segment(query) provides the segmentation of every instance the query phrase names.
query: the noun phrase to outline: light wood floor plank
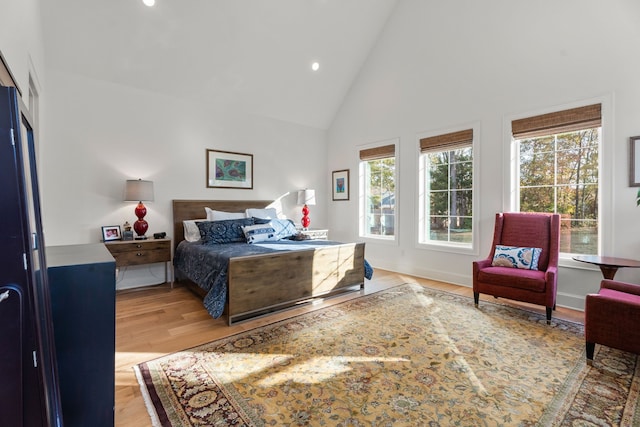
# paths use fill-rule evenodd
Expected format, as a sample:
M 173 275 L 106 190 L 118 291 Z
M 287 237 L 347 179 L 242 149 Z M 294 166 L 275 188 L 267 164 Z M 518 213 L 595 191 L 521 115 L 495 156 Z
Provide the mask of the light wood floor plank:
M 186 349 L 227 336 L 333 304 L 357 297 L 360 293 L 336 297 L 315 305 L 308 305 L 232 326 L 227 326 L 226 318 L 212 319 L 203 307 L 201 300 L 185 287 L 177 285 L 172 289 L 167 284 L 118 292 L 116 298 L 116 364 L 115 415 L 116 427 L 145 427 L 151 424 L 133 369 L 133 365 L 174 352 Z M 427 287 L 471 297 L 473 291 L 469 288 L 376 269 L 374 280 L 366 282 L 364 293 L 371 293 L 409 282 L 417 283 Z M 583 312 L 558 307 L 553 317 L 583 323 Z M 544 314 L 545 308 L 522 303 L 509 302 L 509 304 Z M 481 300 L 492 301 L 493 297 L 481 296 Z

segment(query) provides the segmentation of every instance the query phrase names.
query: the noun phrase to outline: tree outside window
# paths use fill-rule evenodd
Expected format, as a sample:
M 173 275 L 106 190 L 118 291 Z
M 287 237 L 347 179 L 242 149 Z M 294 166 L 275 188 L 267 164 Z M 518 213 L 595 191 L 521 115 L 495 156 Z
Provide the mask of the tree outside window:
M 472 215 L 473 199 L 473 159 L 471 146 L 460 149 L 425 153 L 427 168 L 425 187 L 427 191 L 427 201 L 428 223 L 422 241 L 443 242 L 453 242 L 471 245 L 473 236 L 473 219 Z
M 365 219 L 364 236 L 382 236 L 393 237 L 395 234 L 395 157 L 388 157 L 363 162 L 365 170 Z
M 523 212 L 547 212 L 561 214 L 561 252 L 579 254 L 598 254 L 598 184 L 600 127 L 570 132 L 518 140 L 516 142 L 519 149 L 519 210 Z

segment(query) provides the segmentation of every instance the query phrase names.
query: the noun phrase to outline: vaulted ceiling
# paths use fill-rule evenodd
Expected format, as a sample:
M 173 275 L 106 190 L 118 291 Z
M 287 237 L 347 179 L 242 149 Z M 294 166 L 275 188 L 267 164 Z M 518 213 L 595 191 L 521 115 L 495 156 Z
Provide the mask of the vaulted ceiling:
M 155 7 L 147 7 L 139 0 L 58 0 L 42 2 L 46 66 L 70 73 L 212 105 L 323 129 L 328 128 L 368 55 L 374 46 L 395 6 L 397 0 L 156 0 Z M 314 72 L 310 66 L 316 60 L 321 68 Z

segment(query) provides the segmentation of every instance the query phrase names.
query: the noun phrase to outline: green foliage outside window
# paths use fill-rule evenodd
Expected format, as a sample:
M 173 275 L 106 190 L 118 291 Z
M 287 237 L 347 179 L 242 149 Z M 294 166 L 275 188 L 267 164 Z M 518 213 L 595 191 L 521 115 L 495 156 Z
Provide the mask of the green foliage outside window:
M 365 189 L 367 206 L 366 211 L 366 224 L 365 235 L 377 235 L 392 236 L 396 233 L 394 228 L 395 220 L 395 157 L 366 161 L 366 182 L 369 187 Z
M 597 254 L 598 244 L 598 214 L 599 128 L 594 128 L 581 131 L 520 140 L 519 145 L 520 178 L 519 189 L 520 212 L 546 212 L 559 213 L 561 217 L 561 252 L 588 254 Z
M 428 165 L 428 172 L 426 186 L 428 188 L 429 222 L 426 239 L 432 241 L 465 243 L 470 244 L 472 240 L 473 172 L 473 164 L 472 147 L 455 150 L 427 153 Z

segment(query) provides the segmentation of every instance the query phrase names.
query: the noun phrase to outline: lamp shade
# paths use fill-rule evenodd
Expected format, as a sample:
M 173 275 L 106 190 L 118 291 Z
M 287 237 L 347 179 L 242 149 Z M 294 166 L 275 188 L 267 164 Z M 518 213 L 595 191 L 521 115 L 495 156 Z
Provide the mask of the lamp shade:
M 315 194 L 315 190 L 311 189 L 304 189 L 306 190 L 302 190 L 298 191 L 297 202 L 298 205 L 315 205 L 316 203 Z
M 154 191 L 153 182 L 139 179 L 139 180 L 126 180 L 124 200 L 127 201 L 154 201 Z

